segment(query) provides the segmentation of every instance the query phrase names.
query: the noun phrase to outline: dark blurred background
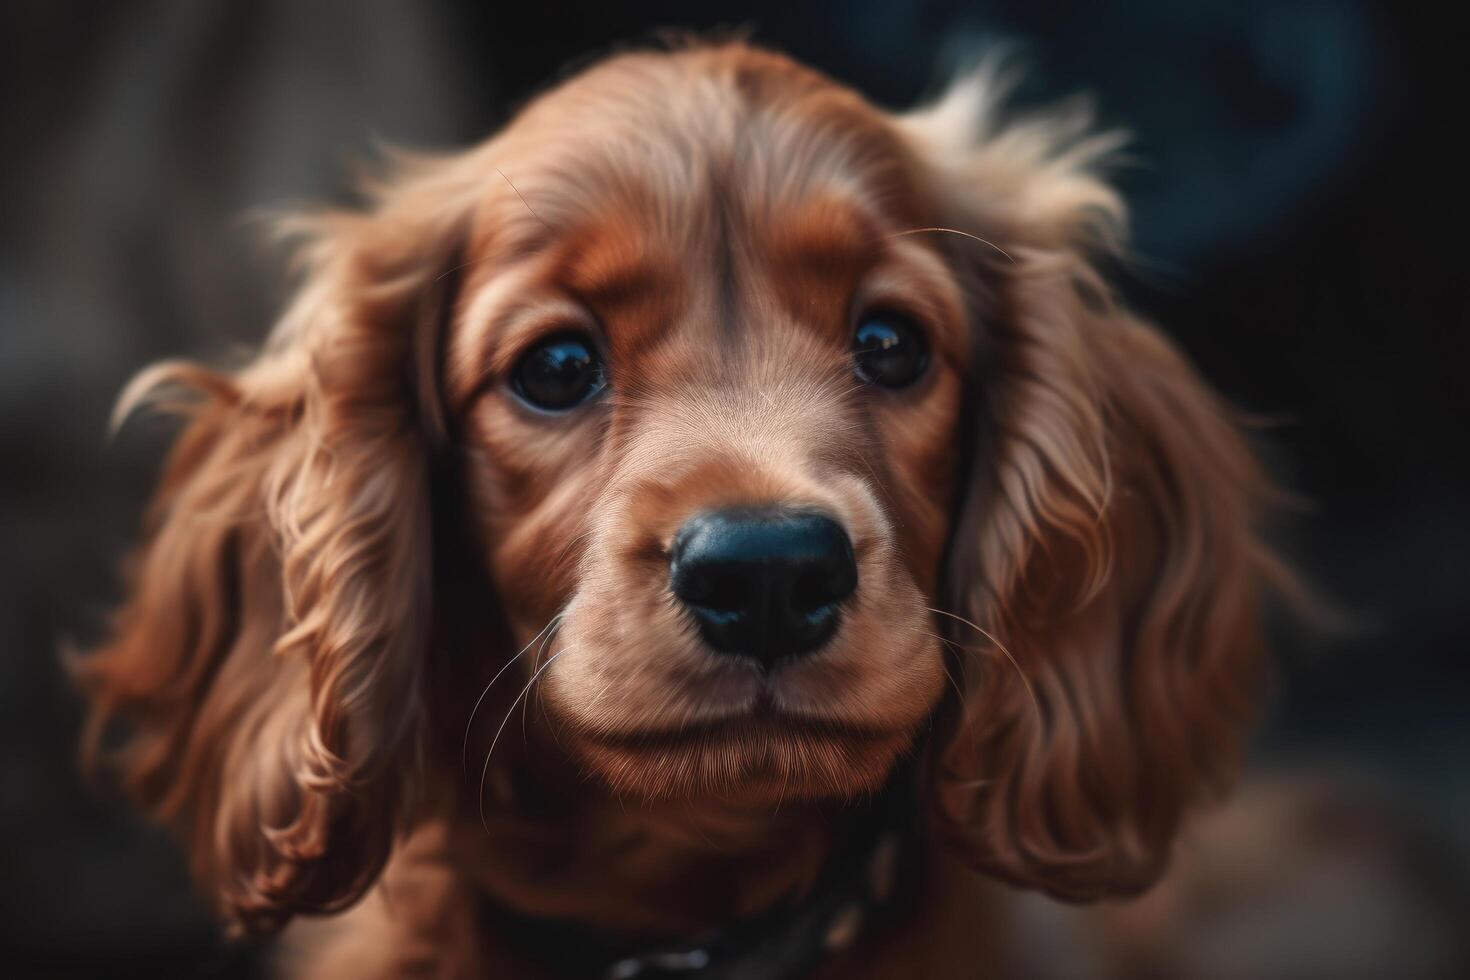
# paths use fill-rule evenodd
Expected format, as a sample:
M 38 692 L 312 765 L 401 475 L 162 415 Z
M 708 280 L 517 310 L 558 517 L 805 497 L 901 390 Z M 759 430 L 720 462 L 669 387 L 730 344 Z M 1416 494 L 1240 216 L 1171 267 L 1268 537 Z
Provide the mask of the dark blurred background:
M 1451 338 L 1466 331 L 1464 208 L 1462 37 L 1434 4 L 1145 0 L 1115 7 L 1081 0 L 746 3 L 628 0 L 614 4 L 408 2 L 7 2 L 0 9 L 0 661 L 0 975 L 250 975 L 259 951 L 222 948 L 170 844 L 116 802 L 88 791 L 75 775 L 74 742 L 80 711 L 56 664 L 62 644 L 95 640 L 118 589 L 117 561 L 133 534 L 168 430 L 143 424 L 107 441 L 109 405 L 128 376 L 157 357 L 184 355 L 219 360 L 261 340 L 283 295 L 282 262 L 259 242 L 248 215 L 261 206 L 346 198 L 354 167 L 381 142 L 447 149 L 482 139 L 526 98 L 568 68 L 660 28 L 741 27 L 894 107 L 908 106 L 987 44 L 1011 42 L 1032 66 L 1022 104 L 1091 90 L 1105 122 L 1132 129 L 1135 164 L 1119 177 L 1134 207 L 1137 255 L 1126 289 L 1239 405 L 1277 421 L 1266 437 L 1278 477 L 1311 502 L 1282 532 L 1307 575 L 1355 619 L 1345 632 L 1282 625 L 1281 680 L 1253 755 L 1256 778 L 1329 780 L 1341 813 L 1372 813 L 1366 837 L 1347 836 L 1346 851 L 1388 855 L 1379 871 L 1280 898 L 1292 914 L 1316 915 L 1327 947 L 1350 950 L 1343 968 L 1399 963 L 1449 972 L 1437 950 L 1470 921 L 1461 874 L 1470 856 L 1470 728 L 1465 557 L 1470 548 L 1464 362 Z M 1328 961 L 1307 948 L 1282 976 L 1325 972 Z

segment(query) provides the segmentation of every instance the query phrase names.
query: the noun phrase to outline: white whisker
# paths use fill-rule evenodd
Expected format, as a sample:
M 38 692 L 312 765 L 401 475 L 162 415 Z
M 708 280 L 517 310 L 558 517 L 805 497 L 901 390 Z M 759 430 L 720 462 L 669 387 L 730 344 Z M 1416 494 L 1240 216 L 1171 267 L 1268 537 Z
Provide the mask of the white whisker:
M 478 795 L 479 811 L 481 822 L 487 834 L 490 833 L 484 807 L 484 790 L 490 762 L 499 739 L 515 708 L 547 668 L 571 648 L 564 648 L 551 656 L 534 673 L 510 706 L 493 738 L 482 769 Z
M 559 613 L 551 618 L 545 626 L 514 656 L 508 660 L 490 680 L 475 703 L 468 720 L 462 746 L 462 772 L 467 776 L 467 750 L 470 733 L 476 713 L 491 689 L 505 672 L 550 629 L 564 617 Z
M 978 236 L 958 229 L 937 226 L 931 227 L 917 228 L 895 233 L 886 237 L 892 238 L 903 237 L 924 233 L 945 233 L 957 235 L 968 238 L 994 249 L 1010 261 L 1013 265 L 1016 264 L 1014 257 L 994 243 Z
M 990 641 L 1007 658 L 1027 692 L 1039 719 L 1043 717 L 1039 700 L 1029 679 L 1014 656 L 1007 647 L 988 631 L 968 619 L 949 612 L 931 607 L 925 607 L 932 613 L 948 617 L 969 627 L 980 633 Z
M 538 671 L 540 658 L 545 651 L 548 644 L 552 642 L 560 627 L 560 622 L 557 627 L 552 629 L 541 642 L 533 659 L 533 674 Z M 522 703 L 522 721 L 523 743 L 526 739 L 526 723 L 527 707 L 531 699 L 527 698 Z

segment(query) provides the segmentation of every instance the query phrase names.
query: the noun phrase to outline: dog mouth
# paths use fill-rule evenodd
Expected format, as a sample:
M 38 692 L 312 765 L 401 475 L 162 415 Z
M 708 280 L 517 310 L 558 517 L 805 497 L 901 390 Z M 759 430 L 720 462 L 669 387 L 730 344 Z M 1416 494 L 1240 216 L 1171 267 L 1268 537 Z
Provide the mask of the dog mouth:
M 777 706 L 766 687 L 750 708 L 716 718 L 670 726 L 651 725 L 619 730 L 583 729 L 579 734 L 589 741 L 608 748 L 635 751 L 642 749 L 655 750 L 733 742 L 751 746 L 777 742 L 798 743 L 816 741 L 836 741 L 852 743 L 881 742 L 904 736 L 903 732 L 872 725 L 793 712 Z
M 880 786 L 897 759 L 912 746 L 913 734 L 909 729 L 896 730 L 795 713 L 762 703 L 719 718 L 670 726 L 649 725 L 620 730 L 580 728 L 572 743 L 581 759 L 617 793 L 653 799 L 686 799 L 716 798 L 779 806 L 785 800 L 849 799 Z

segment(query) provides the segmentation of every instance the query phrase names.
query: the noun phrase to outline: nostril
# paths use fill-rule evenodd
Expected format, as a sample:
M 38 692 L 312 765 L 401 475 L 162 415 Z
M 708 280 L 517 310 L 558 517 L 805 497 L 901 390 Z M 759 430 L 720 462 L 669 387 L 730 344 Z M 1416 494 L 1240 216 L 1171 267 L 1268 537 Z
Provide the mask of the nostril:
M 696 564 L 692 566 L 691 573 L 680 578 L 676 576 L 676 583 L 682 582 L 685 587 L 681 591 L 676 584 L 676 592 L 685 602 L 720 612 L 739 612 L 749 607 L 755 599 L 750 579 L 742 570 Z
M 798 613 L 813 613 L 821 611 L 836 604 L 851 593 L 852 589 L 839 587 L 830 574 L 824 571 L 800 575 L 791 593 L 791 608 Z
M 679 531 L 671 549 L 670 588 L 695 619 L 706 642 L 718 651 L 753 658 L 765 665 L 821 647 L 835 630 L 841 604 L 857 587 L 857 569 L 850 540 L 840 524 L 820 514 L 771 508 L 716 511 L 691 518 Z
M 819 575 L 805 574 L 798 577 L 792 591 L 791 602 L 792 608 L 801 612 L 814 611 L 831 603 L 826 597 L 827 590 Z
M 855 590 L 857 579 L 855 562 L 847 536 L 843 533 L 839 541 L 834 538 L 822 553 L 796 565 L 790 595 L 791 608 L 799 612 L 813 612 L 840 602 L 850 596 Z

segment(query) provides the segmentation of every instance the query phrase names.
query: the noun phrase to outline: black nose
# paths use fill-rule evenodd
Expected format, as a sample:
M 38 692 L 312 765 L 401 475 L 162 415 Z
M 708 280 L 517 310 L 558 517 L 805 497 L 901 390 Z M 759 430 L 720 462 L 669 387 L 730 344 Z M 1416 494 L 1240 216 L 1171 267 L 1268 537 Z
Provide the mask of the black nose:
M 752 658 L 765 667 L 819 648 L 834 632 L 840 615 L 839 604 L 856 590 L 857 570 L 850 540 L 840 524 L 819 514 L 778 509 L 730 509 L 699 515 L 689 520 L 676 535 L 671 556 L 671 589 L 698 621 L 704 640 L 718 652 Z

